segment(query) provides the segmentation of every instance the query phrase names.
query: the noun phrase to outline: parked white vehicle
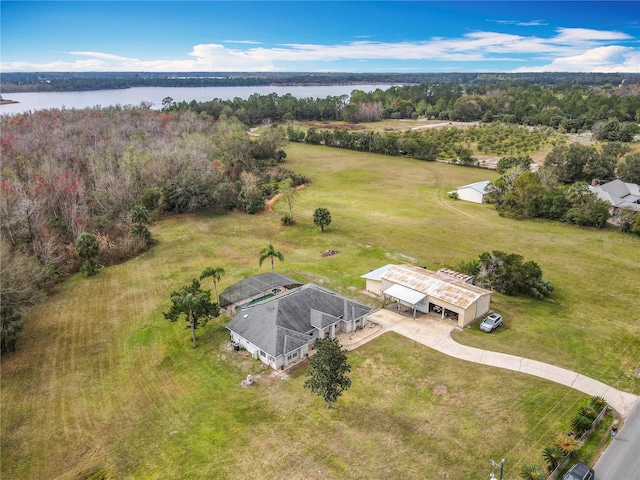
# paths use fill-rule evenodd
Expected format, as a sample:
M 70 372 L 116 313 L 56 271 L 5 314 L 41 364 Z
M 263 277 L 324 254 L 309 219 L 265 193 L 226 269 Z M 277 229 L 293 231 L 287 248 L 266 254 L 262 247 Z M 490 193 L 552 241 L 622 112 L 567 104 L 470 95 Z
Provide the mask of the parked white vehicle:
M 480 325 L 480 330 L 488 333 L 492 331 L 498 327 L 502 325 L 503 320 L 501 315 L 497 313 L 492 313 L 485 318 Z

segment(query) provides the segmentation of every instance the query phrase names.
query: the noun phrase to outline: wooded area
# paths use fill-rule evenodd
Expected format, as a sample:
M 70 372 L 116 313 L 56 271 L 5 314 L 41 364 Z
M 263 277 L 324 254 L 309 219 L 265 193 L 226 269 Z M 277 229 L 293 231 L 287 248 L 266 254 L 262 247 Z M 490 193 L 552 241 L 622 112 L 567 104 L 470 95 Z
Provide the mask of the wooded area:
M 267 119 L 276 122 L 292 120 L 305 121 L 343 120 L 352 123 L 377 121 L 387 119 L 427 118 L 448 121 L 482 121 L 488 124 L 495 121 L 530 126 L 548 126 L 563 132 L 580 132 L 613 120 L 625 124 L 624 128 L 618 126 L 602 129 L 605 136 L 610 129 L 618 138 L 607 139 L 629 141 L 629 134 L 637 133 L 637 125 L 626 126 L 626 122 L 640 121 L 640 82 L 597 85 L 563 84 L 551 85 L 535 84 L 519 81 L 506 81 L 502 83 L 461 84 L 457 83 L 422 83 L 418 85 L 393 86 L 385 90 L 380 89 L 370 92 L 354 89 L 350 96 L 329 96 L 323 99 L 297 98 L 289 94 L 280 96 L 274 93 L 267 95 L 255 94 L 246 99 L 236 98 L 232 100 L 213 99 L 208 102 L 175 102 L 169 97 L 162 103 L 165 111 L 190 110 L 217 118 L 221 115 L 234 116 L 248 124 L 255 124 Z
M 251 213 L 263 209 L 265 196 L 275 192 L 279 182 L 289 177 L 296 186 L 306 180 L 282 167 L 284 135 L 280 129 L 267 129 L 258 137 L 249 137 L 245 126 L 236 120 L 222 119 L 215 122 L 192 112 L 162 113 L 143 107 L 131 108 L 68 110 L 44 110 L 26 114 L 1 117 L 2 181 L 0 185 L 0 206 L 2 243 L 2 303 L 7 306 L 18 307 L 36 302 L 42 290 L 50 286 L 59 278 L 77 270 L 81 261 L 75 251 L 74 242 L 84 232 L 94 233 L 99 243 L 99 264 L 106 265 L 131 257 L 146 246 L 146 238 L 130 233 L 137 220 L 132 218 L 132 208 L 141 204 L 153 215 L 186 212 L 207 208 L 221 211 L 236 208 Z
M 603 228 L 608 221 L 614 221 L 620 226 L 622 231 L 640 235 L 640 215 L 629 207 L 619 208 L 612 220 L 609 209 L 611 205 L 597 197 L 589 188 L 590 182 L 604 183 L 618 178 L 624 182 L 637 183 L 640 179 L 640 153 L 631 153 L 631 149 L 628 145 L 618 142 L 608 142 L 599 148 L 575 143 L 567 145 L 559 145 L 553 148 L 546 157 L 544 164 L 538 171 L 531 171 L 531 159 L 527 157 L 503 157 L 497 164 L 501 177 L 489 185 L 487 199 L 501 215 L 517 219 L 540 218 L 563 221 L 581 226 Z

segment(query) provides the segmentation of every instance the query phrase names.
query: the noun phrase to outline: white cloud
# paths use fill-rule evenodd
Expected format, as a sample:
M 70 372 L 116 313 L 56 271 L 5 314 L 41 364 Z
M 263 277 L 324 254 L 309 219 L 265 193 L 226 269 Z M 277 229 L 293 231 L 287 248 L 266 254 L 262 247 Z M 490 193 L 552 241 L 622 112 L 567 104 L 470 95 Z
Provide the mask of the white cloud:
M 516 24 L 519 26 L 540 26 L 547 25 L 547 23 L 541 20 L 531 20 L 533 21 L 519 22 Z
M 106 60 L 123 61 L 135 61 L 135 59 L 130 58 L 106 53 L 98 52 L 83 52 L 77 51 L 79 52 L 67 52 L 71 55 L 78 56 L 84 56 L 102 59 Z
M 275 69 L 269 54 L 264 56 L 263 52 L 270 52 L 261 48 L 253 48 L 245 51 L 226 48 L 225 46 L 217 44 L 199 44 L 193 47 L 189 55 L 197 58 L 190 70 L 203 71 L 270 71 Z
M 305 65 L 316 63 L 315 70 L 330 70 L 330 61 L 403 61 L 396 68 L 414 68 L 427 62 L 438 62 L 429 66 L 432 71 L 437 64 L 441 70 L 467 62 L 468 70 L 479 69 L 488 62 L 501 62 L 508 71 L 513 62 L 535 64 L 546 63 L 544 67 L 521 67 L 530 71 L 542 69 L 581 71 L 638 71 L 638 49 L 614 44 L 632 37 L 622 32 L 576 28 L 559 28 L 555 36 L 547 38 L 483 31 L 470 32 L 459 38 L 433 38 L 423 41 L 389 43 L 363 40 L 330 45 L 314 44 L 285 44 L 274 47 L 265 47 L 252 40 L 224 41 L 240 45 L 226 45 L 214 43 L 196 45 L 182 59 L 156 60 L 142 60 L 104 52 L 80 51 L 68 52 L 72 57 L 85 56 L 86 60 L 58 60 L 50 63 L 32 64 L 28 62 L 7 62 L 0 64 L 2 71 L 186 71 L 268 71 L 294 69 L 296 64 Z
M 627 40 L 633 38 L 622 32 L 599 30 L 580 28 L 558 28 L 559 35 L 554 38 L 553 41 L 559 43 L 572 44 L 586 42 L 591 43 L 601 41 Z
M 262 44 L 262 42 L 249 40 L 224 40 L 223 43 L 228 43 L 247 44 Z
M 554 59 L 551 63 L 537 67 L 522 67 L 515 70 L 517 72 L 588 72 L 611 73 L 615 72 L 630 73 L 636 73 L 640 72 L 640 53 L 629 47 L 615 46 L 605 46 L 592 49 L 582 54 L 574 56 Z
M 522 21 L 516 20 L 495 20 L 495 22 L 499 24 L 514 25 L 527 27 L 532 26 L 541 26 L 549 24 L 541 20 Z
M 21 61 L 5 62 L 0 62 L 0 70 L 12 72 L 25 72 L 30 71 L 39 72 L 55 72 L 78 71 L 105 71 L 109 70 L 101 60 L 97 59 L 92 59 L 88 60 L 76 61 L 72 62 L 56 61 L 45 63 L 34 63 Z

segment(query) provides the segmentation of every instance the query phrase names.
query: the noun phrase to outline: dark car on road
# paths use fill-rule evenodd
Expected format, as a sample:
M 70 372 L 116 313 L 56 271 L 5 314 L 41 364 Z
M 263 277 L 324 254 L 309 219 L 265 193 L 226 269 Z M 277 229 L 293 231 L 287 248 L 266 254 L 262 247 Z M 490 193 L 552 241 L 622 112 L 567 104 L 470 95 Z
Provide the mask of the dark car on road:
M 595 473 L 593 469 L 584 463 L 578 462 L 572 466 L 562 479 L 565 480 L 595 480 Z
M 480 330 L 488 333 L 492 331 L 501 325 L 502 325 L 502 316 L 497 313 L 492 313 L 484 319 L 480 325 Z

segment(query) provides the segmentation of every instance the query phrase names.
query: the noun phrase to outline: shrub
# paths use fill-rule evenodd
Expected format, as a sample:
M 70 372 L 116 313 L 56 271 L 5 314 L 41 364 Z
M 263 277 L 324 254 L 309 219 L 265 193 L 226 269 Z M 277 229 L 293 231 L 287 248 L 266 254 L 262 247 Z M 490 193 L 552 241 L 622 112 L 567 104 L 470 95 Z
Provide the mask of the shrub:
M 468 264 L 468 269 L 478 270 L 474 277 L 474 283 L 482 287 L 492 289 L 506 295 L 526 295 L 541 299 L 552 294 L 553 287 L 549 282 L 542 279 L 542 271 L 538 264 L 532 261 L 524 262 L 521 255 L 507 253 L 500 251 L 485 252 L 480 255 L 477 269 L 473 264 Z
M 295 222 L 292 216 L 288 214 L 285 214 L 281 219 L 281 223 L 286 226 L 290 226 L 295 224 Z

